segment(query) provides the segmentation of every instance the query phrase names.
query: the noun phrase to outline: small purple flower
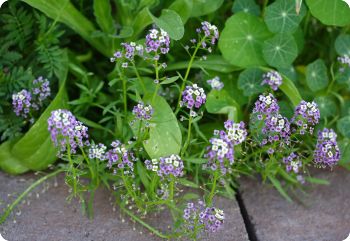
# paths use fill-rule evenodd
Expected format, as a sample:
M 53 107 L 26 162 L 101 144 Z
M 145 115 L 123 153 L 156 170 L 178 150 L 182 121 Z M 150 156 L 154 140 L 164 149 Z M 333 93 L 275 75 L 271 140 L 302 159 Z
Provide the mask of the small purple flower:
M 333 167 L 340 159 L 340 151 L 336 140 L 337 136 L 334 130 L 325 128 L 323 130 L 318 132 L 318 138 L 315 151 L 314 152 L 314 162 L 316 166 L 321 167 Z
M 117 167 L 114 172 L 115 174 L 117 170 L 118 169 L 122 170 L 124 175 L 129 175 L 134 176 L 134 163 L 136 159 L 133 152 L 132 152 L 123 144 L 118 140 L 111 142 L 111 146 L 112 148 L 108 151 L 106 153 L 106 158 L 108 161 L 107 166 L 112 169 L 113 165 Z
M 286 171 L 289 172 L 293 171 L 295 173 L 299 173 L 300 169 L 302 166 L 302 162 L 300 160 L 299 156 L 293 152 L 288 156 L 287 157 L 283 157 L 283 161 L 286 166 Z
M 279 141 L 280 141 L 280 146 L 281 146 L 285 144 L 289 145 L 290 143 L 290 133 L 291 135 L 290 127 L 290 123 L 287 118 L 279 114 L 275 114 L 273 115 L 269 115 L 264 122 L 265 124 L 263 128 L 262 127 L 262 132 L 266 138 L 262 141 L 261 145 L 264 145 L 268 143 L 273 143 Z
M 12 95 L 12 101 L 13 109 L 15 113 L 17 116 L 21 116 L 25 118 L 27 118 L 30 111 L 31 105 L 32 105 L 31 100 L 32 102 L 32 96 L 30 92 L 24 89 L 19 92 Z
M 59 109 L 51 112 L 51 116 L 48 119 L 48 129 L 50 132 L 51 138 L 55 145 L 61 149 L 58 152 L 58 156 L 61 157 L 64 152 L 69 148 L 71 154 L 76 153 L 77 148 L 80 147 L 82 148 L 85 145 L 89 145 L 88 140 L 88 127 L 84 126 L 82 122 L 78 121 L 72 113 L 67 110 Z
M 282 83 L 282 79 L 283 79 L 281 75 L 276 71 L 269 71 L 263 75 L 263 78 L 262 85 L 265 84 L 269 85 L 275 92 Z
M 224 83 L 220 81 L 220 77 L 217 76 L 212 79 L 208 80 L 207 79 L 207 83 L 211 86 L 212 89 L 220 90 L 224 87 Z
M 197 33 L 204 33 L 204 35 L 207 39 L 208 37 L 210 42 L 213 46 L 216 43 L 219 37 L 219 33 L 218 28 L 214 25 L 213 25 L 206 21 L 204 21 L 201 23 L 202 27 L 197 29 Z M 206 42 L 202 42 L 202 47 L 205 48 L 206 48 Z
M 296 107 L 294 115 L 291 120 L 291 122 L 297 126 L 300 134 L 305 134 L 308 130 L 312 135 L 314 128 L 314 126 L 319 123 L 320 116 L 320 112 L 318 107 L 316 103 L 314 102 L 307 102 L 303 100 L 304 101 L 301 101 L 299 105 Z
M 142 120 L 149 120 L 151 119 L 154 112 L 154 111 L 151 105 L 145 105 L 141 102 L 140 101 L 133 109 L 133 113 L 137 119 Z
M 342 55 L 344 56 L 340 56 L 337 58 L 339 62 L 343 65 L 345 65 L 350 68 L 350 56 L 346 55 Z
M 265 115 L 265 117 L 273 113 L 278 113 L 279 109 L 278 102 L 277 104 L 277 99 L 270 93 L 265 95 L 260 95 L 258 100 L 255 102 L 255 106 L 252 113 L 257 114 L 259 120 L 262 120 Z
M 180 106 L 185 106 L 189 109 L 197 108 L 198 109 L 203 105 L 205 104 L 206 100 L 206 95 L 203 88 L 200 87 L 196 84 L 191 85 L 193 86 L 186 86 L 186 87 L 182 94 L 182 101 L 180 102 Z
M 146 168 L 155 172 L 157 172 L 158 176 L 166 178 L 166 177 L 170 176 L 179 177 L 183 176 L 183 172 L 184 166 L 183 162 L 180 157 L 180 156 L 174 154 L 166 157 L 160 157 L 158 161 L 158 159 L 146 160 L 145 162 Z
M 246 140 L 247 135 L 247 131 L 245 127 L 245 123 L 242 121 L 239 123 L 235 123 L 231 120 L 227 120 L 224 124 L 224 126 L 226 130 L 226 139 L 231 142 L 235 145 L 241 144 L 242 142 Z
M 49 84 L 51 83 L 46 79 L 45 79 L 41 76 L 39 77 L 33 81 L 33 90 L 32 88 L 33 97 L 35 96 L 37 100 L 37 103 L 33 103 L 33 108 L 37 110 L 38 110 L 40 106 L 42 106 L 44 100 L 48 98 L 51 94 L 51 90 Z
M 213 207 L 206 207 L 199 215 L 199 222 L 203 224 L 204 224 L 204 230 L 208 232 L 217 232 L 223 226 L 225 217 L 223 210 Z
M 107 147 L 104 144 L 100 143 L 98 144 L 91 144 L 89 148 L 89 158 L 92 159 L 98 159 L 98 160 L 102 161 L 106 160 L 106 151 Z
M 121 45 L 123 49 L 121 50 L 116 51 L 113 56 L 110 59 L 111 62 L 114 62 L 119 59 L 123 60 L 122 66 L 123 68 L 127 68 L 128 66 L 128 62 L 124 62 L 126 61 L 133 62 L 136 55 L 143 57 L 144 49 L 143 45 L 139 44 L 138 45 L 134 42 L 129 42 L 131 43 L 121 43 Z
M 161 54 L 166 54 L 169 52 L 170 48 L 169 49 L 170 43 L 170 38 L 167 32 L 161 29 L 158 29 L 154 28 L 148 31 L 150 32 L 146 35 L 146 43 L 145 41 L 146 48 L 146 52 L 149 53 L 154 52 L 156 55 Z

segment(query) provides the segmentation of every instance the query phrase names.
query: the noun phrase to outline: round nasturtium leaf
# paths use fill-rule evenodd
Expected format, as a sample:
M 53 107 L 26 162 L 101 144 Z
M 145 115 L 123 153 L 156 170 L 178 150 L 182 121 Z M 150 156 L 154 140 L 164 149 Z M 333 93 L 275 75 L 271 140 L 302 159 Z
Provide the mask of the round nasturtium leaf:
M 266 89 L 266 85 L 262 85 L 262 77 L 264 73 L 261 69 L 257 68 L 248 68 L 241 72 L 239 76 L 238 81 L 238 88 L 242 90 L 243 91 L 243 95 L 248 96 L 250 96 L 261 93 Z
M 276 33 L 291 33 L 295 32 L 299 24 L 305 15 L 306 11 L 304 5 L 302 4 L 299 14 L 297 14 L 295 7 L 295 0 L 278 0 L 266 7 L 265 21 L 270 31 Z
M 345 138 L 339 142 L 338 141 L 338 145 L 340 150 L 341 157 L 338 164 L 345 167 L 350 168 L 350 140 L 346 138 Z
M 259 5 L 254 1 L 256 0 L 235 0 L 232 7 L 232 12 L 235 13 L 241 12 L 249 13 L 253 15 L 258 16 L 260 15 L 260 9 Z
M 176 40 L 180 40 L 183 37 L 184 33 L 184 26 L 181 18 L 175 11 L 167 9 L 163 9 L 162 12 L 161 16 L 158 18 L 152 15 L 151 16 L 155 24 L 160 28 L 166 31 L 172 39 Z
M 279 68 L 285 68 L 291 65 L 296 58 L 298 54 L 298 48 L 293 36 L 288 34 L 278 34 L 271 38 L 265 41 L 263 45 L 263 55 L 266 62 L 271 66 Z
M 350 100 L 346 100 L 342 106 L 341 113 L 342 116 L 350 116 Z
M 262 45 L 264 40 L 268 39 L 271 35 L 263 21 L 257 17 L 243 12 L 238 12 L 240 13 L 235 14 L 226 21 L 225 27 L 222 32 L 219 41 L 219 47 L 222 54 L 224 58 L 232 64 L 241 67 L 250 67 L 255 66 L 266 65 L 263 57 L 262 50 Z
M 279 72 L 284 75 L 289 79 L 295 83 L 296 81 L 297 83 L 297 74 L 295 68 L 292 66 L 290 66 L 286 68 L 278 68 L 278 72 Z
M 193 0 L 193 4 L 191 16 L 193 17 L 197 17 L 201 16 L 206 15 L 215 11 L 223 4 L 224 0 Z
M 342 34 L 338 36 L 335 42 L 335 46 L 336 52 L 340 55 L 349 55 L 350 57 L 350 35 L 348 34 Z
M 332 98 L 328 96 L 322 96 L 315 98 L 315 100 L 314 100 L 317 104 L 320 111 L 321 118 L 323 118 L 333 116 L 337 113 L 337 106 L 333 98 Z
M 348 90 L 350 89 L 350 68 L 345 68 L 342 72 L 340 71 L 337 73 L 336 78 L 337 83 L 341 84 L 345 84 L 346 85 Z
M 325 88 L 328 84 L 328 81 L 327 68 L 323 60 L 322 59 L 318 59 L 308 65 L 307 64 L 306 73 L 306 82 L 309 88 L 314 92 L 318 91 Z
M 350 138 L 350 116 L 347 116 L 342 118 L 337 121 L 337 128 L 340 133 L 345 137 Z
M 322 23 L 327 25 L 344 26 L 350 24 L 350 9 L 346 2 L 342 0 L 306 0 L 306 2 L 313 16 L 320 20 Z
M 304 38 L 304 34 L 302 29 L 299 26 L 296 31 L 293 34 L 293 36 L 296 42 L 298 49 L 298 53 L 301 53 L 303 51 L 305 42 Z

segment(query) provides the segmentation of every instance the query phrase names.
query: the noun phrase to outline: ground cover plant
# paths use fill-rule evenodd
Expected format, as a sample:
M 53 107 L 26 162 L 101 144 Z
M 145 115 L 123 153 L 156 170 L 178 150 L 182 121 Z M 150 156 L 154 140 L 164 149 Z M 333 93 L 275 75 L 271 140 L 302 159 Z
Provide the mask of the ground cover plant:
M 1 124 L 0 167 L 6 172 L 18 174 L 31 170 L 44 170 L 50 166 L 55 170 L 37 181 L 5 211 L 0 221 L 3 222 L 22 197 L 39 183 L 60 172 L 65 172 L 65 180 L 71 189 L 69 199 L 79 199 L 88 216 L 93 218 L 93 202 L 96 189 L 104 185 L 114 194 L 116 202 L 123 212 L 162 238 L 196 240 L 209 232 L 216 232 L 224 227 L 225 211 L 214 206 L 217 195 L 233 198 L 241 176 L 258 176 L 265 184 L 274 186 L 289 202 L 295 190 L 303 189 L 306 183 L 326 184 L 327 180 L 315 179 L 309 171 L 314 167 L 331 170 L 337 163 L 349 169 L 349 102 L 348 98 L 350 75 L 350 8 L 342 1 L 291 0 L 261 1 L 248 0 L 220 1 L 207 0 L 203 1 L 186 0 L 166 1 L 141 0 L 127 1 L 118 0 L 72 1 L 24 0 L 5 3 L 1 10 L 2 34 L 0 38 L 2 57 L 0 61 Z M 142 218 L 165 207 L 169 209 L 175 226 L 169 233 L 163 233 L 146 223 Z

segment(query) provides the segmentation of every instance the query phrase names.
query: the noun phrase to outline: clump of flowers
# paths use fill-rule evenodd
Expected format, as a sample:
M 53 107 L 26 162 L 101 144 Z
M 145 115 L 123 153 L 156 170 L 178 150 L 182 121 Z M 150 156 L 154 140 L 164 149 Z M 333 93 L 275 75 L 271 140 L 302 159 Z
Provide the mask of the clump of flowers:
M 262 133 L 268 137 L 262 140 L 261 145 L 265 145 L 269 142 L 271 143 L 279 141 L 281 146 L 285 143 L 285 144 L 289 145 L 290 141 L 290 133 L 291 135 L 290 127 L 290 123 L 287 118 L 279 114 L 273 114 L 275 115 L 271 115 L 266 118 L 264 127 L 262 129 Z
M 337 136 L 334 130 L 325 128 L 323 130 L 318 132 L 318 138 L 315 151 L 314 152 L 314 162 L 316 166 L 321 167 L 333 167 L 340 159 L 340 151 L 336 140 Z
M 220 77 L 217 76 L 212 79 L 207 80 L 207 82 L 211 87 L 211 88 L 216 90 L 220 90 L 224 87 L 224 83 L 220 81 Z
M 18 116 L 22 116 L 23 118 L 27 118 L 30 111 L 32 97 L 30 92 L 24 89 L 19 92 L 12 95 L 12 99 L 13 109 L 16 115 Z
M 282 83 L 283 78 L 282 77 L 279 73 L 280 72 L 274 71 L 269 71 L 263 75 L 263 79 L 262 84 L 266 84 L 270 86 L 274 91 L 276 91 Z
M 316 103 L 314 102 L 307 102 L 303 100 L 304 101 L 301 101 L 299 105 L 296 107 L 294 115 L 292 118 L 291 122 L 297 125 L 298 127 L 299 133 L 303 135 L 306 133 L 304 132 L 308 132 L 311 134 L 313 133 L 314 127 L 319 122 L 320 116 L 320 112 Z
M 345 65 L 349 67 L 350 69 L 350 56 L 346 55 L 342 55 L 344 56 L 340 56 L 339 55 L 338 60 L 342 65 Z
M 160 157 L 158 161 L 158 159 L 146 160 L 145 162 L 146 168 L 155 172 L 157 172 L 158 176 L 162 177 L 164 178 L 169 176 L 180 177 L 184 174 L 183 169 L 184 169 L 184 165 L 182 160 L 181 160 L 180 156 L 174 154 L 166 157 Z
M 227 140 L 233 143 L 233 145 L 237 145 L 242 143 L 242 142 L 246 140 L 247 135 L 247 131 L 245 127 L 245 123 L 243 122 L 235 123 L 231 120 L 227 120 L 224 124 L 224 126 L 226 130 L 226 136 Z
M 107 160 L 106 159 L 106 151 L 107 147 L 104 144 L 100 143 L 98 144 L 91 144 L 89 148 L 89 158 L 92 159 L 97 159 L 101 161 Z
M 196 84 L 191 85 L 193 86 L 186 86 L 185 90 L 183 92 L 182 97 L 182 101 L 180 102 L 180 106 L 186 106 L 188 109 L 193 110 L 193 108 L 197 108 L 198 109 L 203 105 L 205 104 L 206 100 L 206 95 L 203 88 L 200 87 Z
M 71 154 L 76 153 L 78 147 L 82 148 L 85 145 L 89 145 L 88 138 L 88 132 L 87 134 L 88 129 L 82 122 L 78 121 L 75 117 L 70 111 L 62 109 L 51 111 L 51 115 L 48 119 L 48 129 L 50 133 L 52 141 L 54 142 L 55 146 L 59 147 L 58 156 L 62 156 L 63 153 L 69 149 Z
M 257 114 L 257 116 L 258 120 L 262 120 L 273 113 L 278 113 L 279 109 L 278 102 L 277 104 L 277 99 L 270 93 L 268 94 L 264 94 L 259 96 L 259 99 L 255 102 L 255 106 L 252 113 Z
M 48 80 L 49 79 L 45 79 L 41 76 L 39 77 L 33 81 L 33 87 L 32 92 L 34 97 L 35 95 L 38 102 L 39 103 L 33 103 L 33 108 L 38 109 L 39 109 L 39 106 L 42 106 L 43 101 L 48 98 L 51 94 L 50 83 Z
M 144 46 L 140 44 L 136 44 L 135 42 L 132 42 L 128 43 L 123 43 L 120 45 L 124 48 L 121 50 L 119 50 L 114 53 L 113 57 L 111 57 L 109 61 L 114 62 L 119 59 L 122 61 L 122 66 L 123 68 L 127 68 L 128 66 L 128 62 L 133 62 L 134 60 L 135 55 L 141 56 L 142 58 L 144 51 Z
M 169 51 L 170 42 L 170 38 L 167 32 L 162 29 L 152 28 L 154 29 L 149 30 L 149 32 L 146 36 L 146 40 L 145 44 L 146 46 L 146 50 L 147 54 L 152 52 L 156 54 L 156 58 L 159 53 L 163 54 L 167 54 Z
M 204 21 L 201 23 L 201 27 L 196 29 L 197 33 L 201 34 L 202 33 L 203 33 L 205 37 L 209 39 L 211 44 L 214 45 L 217 41 L 219 37 L 219 32 L 217 27 L 206 21 Z M 205 48 L 206 48 L 206 43 L 204 40 L 202 43 L 202 47 Z
M 135 116 L 137 119 L 142 120 L 146 120 L 146 121 L 151 119 L 154 112 L 154 111 L 151 105 L 146 105 L 141 102 L 134 106 L 134 107 L 132 112 Z
M 283 161 L 286 166 L 286 171 L 289 172 L 293 171 L 295 173 L 299 173 L 301 166 L 302 168 L 302 163 L 298 155 L 293 152 L 288 156 L 283 158 Z
M 113 148 L 106 152 L 106 158 L 108 161 L 107 167 L 112 168 L 114 164 L 118 168 L 113 170 L 115 175 L 118 169 L 122 170 L 125 175 L 129 175 L 134 176 L 134 163 L 136 160 L 134 153 L 129 150 L 128 149 L 125 144 L 123 144 L 118 140 L 111 142 L 111 147 Z

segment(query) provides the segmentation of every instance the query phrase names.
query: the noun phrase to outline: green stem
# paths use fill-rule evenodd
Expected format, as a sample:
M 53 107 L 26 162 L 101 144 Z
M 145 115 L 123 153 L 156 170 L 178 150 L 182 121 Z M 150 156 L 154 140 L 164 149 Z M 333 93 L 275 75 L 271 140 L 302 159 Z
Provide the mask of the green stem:
M 207 202 L 208 205 L 212 205 L 213 198 L 215 194 L 216 186 L 219 175 L 219 173 L 218 168 L 214 173 L 213 180 L 213 182 L 212 186 L 211 191 L 208 197 Z
M 77 183 L 76 172 L 71 156 L 70 144 L 67 141 L 67 154 L 68 158 L 72 173 L 73 177 L 73 191 L 75 197 L 77 193 Z
M 0 224 L 2 224 L 7 218 L 14 208 L 19 204 L 22 199 L 36 187 L 48 179 L 58 174 L 59 173 L 64 171 L 63 169 L 59 169 L 39 179 L 32 184 L 15 200 L 11 205 L 7 207 L 4 213 L 0 218 Z
M 263 0 L 262 16 L 263 18 L 265 16 L 265 12 L 267 4 L 268 4 L 268 0 Z
M 160 82 L 159 77 L 158 62 L 156 59 L 155 64 L 155 70 L 157 83 L 156 86 L 152 99 L 152 105 L 154 102 L 154 100 L 158 92 L 160 85 L 159 80 Z
M 90 219 L 92 219 L 94 215 L 93 208 L 94 197 L 96 189 L 94 188 L 90 193 L 90 195 L 88 205 L 88 215 Z
M 123 89 L 123 97 L 124 109 L 125 119 L 127 115 L 127 94 L 126 83 L 127 85 L 125 78 L 122 79 Z
M 192 122 L 192 117 L 190 114 L 189 121 L 188 129 L 187 138 L 185 144 L 182 151 L 182 155 L 181 155 L 182 157 L 185 153 L 189 145 L 191 136 Z
M 141 86 L 145 95 L 146 91 L 147 92 L 145 84 L 143 79 L 140 75 L 136 67 L 134 62 L 132 62 L 134 70 L 135 73 L 141 84 Z

